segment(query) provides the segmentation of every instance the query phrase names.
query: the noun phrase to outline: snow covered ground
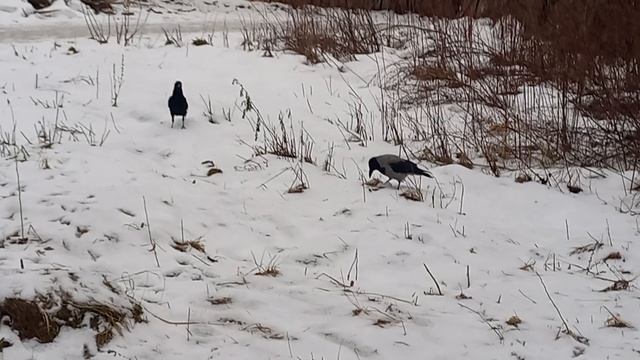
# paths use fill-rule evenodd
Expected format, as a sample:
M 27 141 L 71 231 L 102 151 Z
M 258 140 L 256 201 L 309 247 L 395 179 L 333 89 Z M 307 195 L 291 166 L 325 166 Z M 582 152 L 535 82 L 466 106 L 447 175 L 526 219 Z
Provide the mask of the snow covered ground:
M 240 50 L 241 34 L 229 33 L 230 48 L 224 47 L 219 22 L 213 46 L 164 46 L 164 36 L 149 31 L 134 46 L 100 45 L 79 35 L 71 39 L 40 33 L 41 41 L 4 36 L 0 52 L 0 124 L 4 140 L 13 135 L 29 154 L 0 159 L 0 300 L 9 297 L 31 298 L 37 293 L 62 288 L 82 298 L 109 299 L 105 281 L 143 304 L 148 322 L 137 325 L 98 350 L 91 329 L 63 329 L 56 341 L 46 344 L 21 339 L 6 324 L 0 325 L 0 337 L 14 344 L 2 351 L 5 359 L 82 359 L 85 344 L 94 359 L 462 359 L 536 359 L 549 358 L 628 359 L 640 357 L 640 336 L 635 328 L 607 327 L 611 312 L 631 325 L 640 325 L 640 303 L 635 278 L 640 260 L 637 219 L 615 209 L 624 194 L 616 176 L 592 180 L 588 191 L 575 195 L 535 183 L 516 184 L 512 177 L 497 178 L 456 165 L 431 168 L 438 181 L 421 179 L 425 202 L 406 201 L 392 185 L 375 191 L 361 185 L 369 156 L 398 152 L 396 147 L 376 139 L 365 146 L 347 142 L 336 121 L 348 122 L 356 94 L 375 113 L 375 60 L 368 55 L 346 65 L 346 73 L 327 65 L 307 66 L 301 56 L 277 53 L 274 58 Z M 303 127 L 314 141 L 314 164 L 303 164 L 310 187 L 301 193 L 287 193 L 295 179 L 295 162 L 269 155 L 253 157 L 254 133 L 249 119 L 242 119 L 240 88 L 233 80 L 240 81 L 263 116 L 276 125 L 279 113 L 290 110 L 295 134 Z M 171 128 L 166 101 L 176 80 L 182 80 L 190 106 L 185 129 Z M 183 253 L 170 245 L 181 239 L 202 241 L 206 254 L 193 249 Z M 50 147 L 39 144 L 37 134 L 56 125 L 63 129 Z M 117 107 L 112 106 L 111 87 L 124 74 Z M 326 173 L 321 167 L 332 144 L 334 148 L 334 169 Z M 14 241 L 21 231 L 19 194 L 29 242 Z M 216 124 L 207 121 L 202 97 L 211 100 Z M 628 290 L 602 291 L 622 278 L 631 282 Z M 255 275 L 272 266 L 280 272 L 276 277 Z M 590 340 L 580 342 L 564 333 L 564 320 L 572 333 Z M 207 176 L 207 159 L 223 172 Z M 597 240 L 603 244 L 594 251 L 579 252 Z M 157 262 L 151 249 L 148 229 L 157 245 Z M 515 315 L 523 322 L 516 326 L 505 323 Z M 202 33 L 183 34 L 186 42 Z M 603 259 L 617 251 L 622 259 Z M 438 282 L 442 297 L 425 267 Z M 17 165 L 22 191 L 18 193 Z

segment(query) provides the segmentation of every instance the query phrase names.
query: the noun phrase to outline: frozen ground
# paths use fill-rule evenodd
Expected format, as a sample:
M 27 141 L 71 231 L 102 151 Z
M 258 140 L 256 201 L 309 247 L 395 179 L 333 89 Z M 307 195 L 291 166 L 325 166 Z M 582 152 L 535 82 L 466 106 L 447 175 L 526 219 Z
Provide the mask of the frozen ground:
M 397 148 L 376 139 L 365 146 L 347 142 L 335 122 L 350 120 L 349 109 L 356 93 L 375 113 L 375 62 L 368 56 L 346 65 L 346 73 L 327 65 L 307 66 L 301 56 L 278 54 L 273 58 L 239 50 L 241 35 L 231 32 L 227 49 L 218 30 L 213 46 L 164 47 L 164 36 L 148 33 L 134 46 L 100 45 L 88 39 L 5 40 L 0 47 L 0 124 L 3 134 L 15 134 L 30 156 L 18 164 L 25 226 L 30 240 L 24 245 L 11 240 L 21 231 L 16 162 L 9 156 L 0 159 L 0 240 L 0 297 L 24 297 L 61 287 L 82 297 L 110 298 L 102 277 L 144 305 L 148 322 L 123 333 L 102 349 L 96 349 L 91 329 L 64 330 L 52 344 L 23 341 L 5 325 L 0 325 L 0 336 L 14 344 L 3 351 L 4 359 L 81 359 L 85 343 L 94 359 L 461 359 L 563 359 L 577 357 L 592 359 L 631 359 L 640 356 L 640 337 L 636 329 L 607 327 L 608 309 L 633 326 L 640 324 L 640 303 L 635 280 L 639 261 L 637 218 L 616 211 L 623 193 L 616 176 L 592 180 L 588 191 L 575 195 L 534 183 L 516 184 L 512 177 L 496 178 L 455 165 L 431 168 L 439 183 L 423 178 L 426 202 L 413 202 L 402 198 L 393 186 L 374 191 L 362 187 L 359 170 L 366 172 L 367 158 L 383 153 L 397 153 Z M 272 156 L 253 157 L 254 134 L 249 120 L 242 119 L 240 89 L 231 81 L 240 80 L 263 115 L 275 124 L 280 111 L 290 110 L 295 133 L 303 126 L 315 142 L 313 156 L 317 165 L 304 164 L 310 187 L 301 194 L 286 193 L 295 179 L 292 162 Z M 175 80 L 182 80 L 190 106 L 186 130 L 171 128 L 166 102 Z M 38 145 L 36 128 L 52 129 L 57 120 L 59 126 L 96 135 L 62 132 L 51 148 Z M 207 252 L 180 252 L 172 247 L 173 239 L 181 239 L 181 220 L 186 240 L 201 238 Z M 124 79 L 117 106 L 112 108 L 110 91 L 113 68 L 118 78 L 123 63 Z M 563 324 L 536 271 L 572 332 L 590 339 L 587 346 L 562 333 Z M 332 143 L 335 147 L 334 170 L 325 173 L 321 166 Z M 202 97 L 211 99 L 217 125 L 206 121 Z M 632 281 L 629 290 L 602 291 L 614 283 L 603 279 Z M 255 275 L 272 261 L 281 274 L 276 277 Z M 604 244 L 597 251 L 572 254 L 577 248 L 595 243 L 595 238 Z M 149 245 L 148 226 L 157 245 L 158 266 Z M 206 159 L 224 172 L 207 177 Z M 515 314 L 523 321 L 517 328 L 505 322 Z M 435 295 L 438 291 L 424 264 L 437 280 L 444 296 Z M 617 251 L 622 259 L 602 260 Z M 145 217 L 143 197 L 146 201 L 149 221 Z M 184 34 L 188 40 L 201 34 Z

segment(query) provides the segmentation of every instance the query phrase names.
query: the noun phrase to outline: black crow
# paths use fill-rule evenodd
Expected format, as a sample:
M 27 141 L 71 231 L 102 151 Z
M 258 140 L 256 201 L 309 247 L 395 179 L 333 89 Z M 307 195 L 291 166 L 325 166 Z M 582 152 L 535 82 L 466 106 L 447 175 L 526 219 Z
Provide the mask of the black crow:
M 168 103 L 171 115 L 171 126 L 173 129 L 174 119 L 175 116 L 182 116 L 182 128 L 185 129 L 184 121 L 187 113 L 188 105 L 187 101 L 183 94 L 182 89 L 182 85 L 181 81 L 176 81 L 174 85 L 173 92 L 172 96 L 169 98 Z
M 388 182 L 394 178 L 398 183 L 398 190 L 400 187 L 400 183 L 409 175 L 420 175 L 432 178 L 434 176 L 429 172 L 421 169 L 414 163 L 408 160 L 403 159 L 395 155 L 388 154 L 374 157 L 369 160 L 369 177 L 371 177 L 374 171 L 377 170 L 381 173 L 389 178 Z

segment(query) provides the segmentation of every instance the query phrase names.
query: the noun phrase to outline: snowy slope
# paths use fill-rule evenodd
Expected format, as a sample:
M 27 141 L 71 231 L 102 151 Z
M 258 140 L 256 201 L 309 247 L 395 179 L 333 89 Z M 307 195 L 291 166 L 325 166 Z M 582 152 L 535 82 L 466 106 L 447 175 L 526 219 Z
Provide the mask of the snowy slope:
M 511 177 L 496 178 L 455 165 L 432 168 L 438 182 L 422 178 L 426 202 L 407 201 L 392 186 L 375 191 L 362 187 L 359 170 L 366 172 L 367 158 L 383 153 L 397 153 L 398 149 L 377 139 L 364 146 L 346 142 L 335 121 L 347 121 L 355 90 L 375 116 L 375 88 L 370 81 L 378 72 L 371 56 L 348 64 L 345 74 L 328 65 L 307 66 L 301 56 L 277 54 L 274 59 L 239 50 L 240 34 L 230 33 L 231 48 L 225 48 L 219 31 L 212 46 L 176 48 L 164 45 L 164 36 L 149 34 L 138 45 L 126 48 L 82 39 L 5 43 L 0 48 L 1 125 L 3 135 L 16 127 L 17 141 L 31 154 L 26 161 L 18 162 L 25 226 L 32 229 L 28 244 L 13 244 L 8 239 L 0 249 L 0 299 L 11 296 L 32 297 L 36 292 L 60 286 L 86 297 L 108 298 L 102 276 L 146 307 L 149 323 L 139 324 L 98 351 L 90 331 L 65 329 L 52 344 L 22 341 L 6 325 L 0 325 L 0 336 L 15 344 L 3 350 L 6 359 L 81 358 L 86 343 L 95 359 L 281 359 L 455 359 L 466 357 L 483 359 L 600 358 L 635 358 L 640 350 L 640 337 L 635 329 L 606 327 L 607 308 L 634 326 L 640 323 L 638 294 L 632 280 L 630 290 L 599 292 L 613 283 L 599 278 L 633 280 L 638 271 L 637 218 L 616 211 L 616 200 L 624 196 L 615 177 L 591 182 L 591 191 L 574 196 L 536 183 L 516 184 Z M 280 111 L 290 110 L 296 134 L 302 125 L 314 140 L 315 165 L 304 164 L 310 187 L 301 194 L 286 193 L 294 181 L 293 162 L 270 155 L 253 158 L 254 134 L 249 120 L 241 118 L 239 89 L 232 80 L 241 82 L 262 114 L 275 124 Z M 0 238 L 9 239 L 21 230 L 15 161 L 8 156 L 0 161 Z M 190 106 L 185 129 L 171 128 L 166 102 L 175 80 L 182 80 Z M 67 132 L 50 149 L 37 145 L 35 125 L 51 128 L 56 123 L 93 130 L 95 139 Z M 181 237 L 181 220 L 186 240 L 201 238 L 207 253 L 177 251 L 170 244 Z M 559 332 L 563 325 L 536 272 L 540 275 L 571 331 L 590 339 L 587 346 Z M 112 107 L 110 94 L 112 70 L 117 77 L 124 62 L 124 80 L 117 107 Z M 347 177 L 321 170 L 329 145 L 335 144 L 335 167 Z M 605 243 L 597 252 L 569 255 L 575 248 L 595 243 L 593 237 Z M 202 96 L 211 99 L 217 124 L 206 121 Z M 274 277 L 255 275 L 272 260 L 281 275 Z M 211 160 L 224 172 L 208 177 L 205 161 Z M 148 226 L 157 245 L 158 266 L 149 245 Z M 515 314 L 524 321 L 517 328 L 504 322 Z M 619 251 L 623 259 L 604 262 L 602 258 Z M 425 263 L 439 283 L 442 297 L 425 269 Z M 66 279 L 69 271 L 79 276 L 77 282 Z M 223 111 L 231 110 L 231 122 L 224 120 Z M 184 34 L 186 40 L 202 34 Z M 147 202 L 148 224 L 142 198 Z

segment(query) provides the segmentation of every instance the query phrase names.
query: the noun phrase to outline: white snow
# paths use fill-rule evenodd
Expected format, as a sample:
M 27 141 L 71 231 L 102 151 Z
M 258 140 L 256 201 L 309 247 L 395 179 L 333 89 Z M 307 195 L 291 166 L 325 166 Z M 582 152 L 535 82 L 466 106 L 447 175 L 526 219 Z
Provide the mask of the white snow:
M 90 329 L 64 329 L 52 344 L 23 341 L 8 326 L 0 324 L 0 336 L 14 344 L 4 350 L 5 359 L 80 359 L 85 343 L 97 359 L 444 359 L 569 358 L 576 355 L 592 359 L 636 358 L 640 352 L 640 338 L 635 328 L 606 328 L 607 308 L 632 325 L 640 325 L 640 300 L 633 280 L 628 291 L 599 292 L 617 279 L 635 280 L 639 259 L 637 218 L 616 210 L 624 194 L 615 175 L 592 181 L 589 190 L 576 195 L 536 183 L 516 184 L 511 176 L 497 178 L 456 165 L 436 167 L 426 163 L 438 180 L 422 179 L 426 202 L 406 201 L 392 185 L 374 192 L 362 187 L 359 170 L 366 174 L 367 158 L 383 153 L 397 153 L 399 149 L 376 138 L 365 147 L 346 143 L 334 120 L 348 121 L 355 90 L 375 115 L 377 90 L 370 80 L 378 74 L 372 55 L 347 64 L 345 74 L 328 65 L 307 66 L 301 56 L 278 53 L 272 58 L 240 50 L 240 33 L 229 34 L 231 47 L 225 49 L 218 29 L 213 46 L 165 47 L 163 35 L 147 32 L 134 46 L 102 45 L 85 38 L 65 39 L 39 32 L 40 40 L 20 40 L 17 26 L 13 37 L 4 37 L 0 52 L 0 125 L 3 134 L 11 133 L 15 123 L 17 140 L 31 155 L 19 164 L 25 229 L 31 229 L 27 245 L 5 241 L 0 251 L 0 300 L 13 295 L 29 299 L 37 292 L 63 287 L 81 298 L 109 299 L 102 276 L 144 305 L 148 322 L 123 333 L 98 352 Z M 231 83 L 238 79 L 262 114 L 276 125 L 279 112 L 290 110 L 296 135 L 303 126 L 313 139 L 315 165 L 303 164 L 311 187 L 300 194 L 286 193 L 295 179 L 294 162 L 273 156 L 253 157 L 254 134 L 248 119 L 241 119 L 239 87 Z M 15 160 L 0 158 L 0 239 L 7 239 L 21 230 Z M 65 133 L 50 149 L 38 145 L 34 126 L 50 129 L 56 123 L 93 129 L 95 144 L 108 132 L 104 145 L 91 146 L 85 135 Z M 171 128 L 166 101 L 176 80 L 181 80 L 190 105 L 185 129 Z M 535 272 L 539 273 L 571 330 L 591 340 L 586 346 L 559 332 L 563 325 Z M 181 239 L 181 220 L 186 240 L 201 238 L 208 256 L 195 251 L 183 253 L 171 248 L 172 238 Z M 117 77 L 124 61 L 124 80 L 117 107 L 112 107 L 110 93 L 113 68 Z M 347 178 L 321 170 L 329 145 L 335 144 L 335 165 Z M 280 277 L 256 276 L 256 261 L 264 266 L 273 260 L 281 273 Z M 157 243 L 158 267 L 150 248 L 142 197 L 146 200 L 152 237 Z M 605 244 L 597 252 L 569 255 L 574 248 L 594 243 L 594 237 Z M 206 122 L 202 97 L 210 97 L 218 124 Z M 210 160 L 224 172 L 207 178 L 205 161 Z M 517 329 L 504 322 L 515 314 L 524 321 Z M 438 292 L 423 263 L 439 282 L 444 296 L 432 295 Z M 620 252 L 624 260 L 601 261 L 611 252 Z M 229 304 L 213 305 L 207 300 L 230 297 Z M 223 109 L 231 111 L 231 122 L 224 120 Z M 202 33 L 184 33 L 185 42 Z M 67 277 L 70 271 L 80 278 L 74 282 Z M 0 9 L 21 6 L 14 1 Z M 351 286 L 338 286 L 331 278 Z

